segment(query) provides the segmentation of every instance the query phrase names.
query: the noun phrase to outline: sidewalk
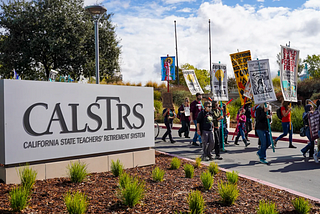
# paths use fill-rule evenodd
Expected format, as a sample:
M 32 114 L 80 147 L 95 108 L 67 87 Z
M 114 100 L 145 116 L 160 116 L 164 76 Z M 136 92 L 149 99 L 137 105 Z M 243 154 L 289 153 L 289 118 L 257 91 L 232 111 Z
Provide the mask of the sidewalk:
M 294 142 L 303 143 L 307 144 L 309 142 L 307 138 L 308 137 L 301 137 L 299 134 L 293 133 L 292 140 Z M 275 139 L 283 133 L 281 132 L 272 132 L 272 136 L 274 140 Z M 173 128 L 171 129 L 177 130 L 181 128 L 181 124 L 173 124 Z M 228 129 L 229 133 L 229 136 L 234 134 L 235 130 L 235 128 L 230 128 Z M 254 130 L 253 130 L 247 135 L 250 137 L 252 137 L 257 138 L 254 133 Z M 289 133 L 287 136 L 281 139 L 281 141 L 289 141 Z M 166 128 L 165 124 L 161 123 L 159 123 L 159 127 L 162 128 L 166 129 Z M 190 127 L 190 131 L 195 131 L 195 126 L 192 124 Z

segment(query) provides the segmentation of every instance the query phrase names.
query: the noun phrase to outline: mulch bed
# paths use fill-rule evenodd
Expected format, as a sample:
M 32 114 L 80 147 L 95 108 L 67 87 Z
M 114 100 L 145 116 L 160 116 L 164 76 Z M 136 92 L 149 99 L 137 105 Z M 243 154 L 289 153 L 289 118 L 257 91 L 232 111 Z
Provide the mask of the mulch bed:
M 218 193 L 218 184 L 222 181 L 227 181 L 225 173 L 221 171 L 215 176 L 213 188 L 208 191 L 204 190 L 200 178 L 201 172 L 205 171 L 207 167 L 203 166 L 195 169 L 195 176 L 191 179 L 185 177 L 183 167 L 189 161 L 181 160 L 181 167 L 177 170 L 169 170 L 172 157 L 156 152 L 156 165 L 166 171 L 164 182 L 154 182 L 151 178 L 151 173 L 155 166 L 138 167 L 124 170 L 129 174 L 140 177 L 145 181 L 146 189 L 145 196 L 142 202 L 133 208 L 129 208 L 122 204 L 120 199 L 117 198 L 118 182 L 118 178 L 114 177 L 111 172 L 97 173 L 90 174 L 85 182 L 78 184 L 71 183 L 68 178 L 63 178 L 49 179 L 42 181 L 36 181 L 29 205 L 22 213 L 67 213 L 63 198 L 66 192 L 79 190 L 87 195 L 89 200 L 89 205 L 87 213 L 173 213 L 188 212 L 187 195 L 192 190 L 200 190 L 206 202 L 206 209 L 205 213 L 255 213 L 260 200 L 268 200 L 276 203 L 277 209 L 282 214 L 291 214 L 296 213 L 291 202 L 297 196 L 282 190 L 277 189 L 243 178 L 239 178 L 238 184 L 239 196 L 235 203 L 231 206 L 227 206 L 221 203 L 221 199 Z M 7 185 L 0 182 L 0 213 L 10 213 L 10 205 L 8 199 L 9 192 L 15 185 Z M 311 213 L 320 213 L 320 204 L 310 201 L 313 207 Z

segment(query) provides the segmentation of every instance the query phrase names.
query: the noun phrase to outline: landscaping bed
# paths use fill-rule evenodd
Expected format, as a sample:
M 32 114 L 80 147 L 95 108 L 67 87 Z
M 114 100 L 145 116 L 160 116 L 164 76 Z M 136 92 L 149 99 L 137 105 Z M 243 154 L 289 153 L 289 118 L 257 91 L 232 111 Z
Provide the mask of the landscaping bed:
M 138 167 L 124 170 L 129 174 L 140 178 L 145 181 L 145 196 L 141 203 L 132 208 L 125 206 L 118 197 L 118 178 L 113 176 L 112 172 L 97 173 L 93 173 L 88 176 L 85 182 L 77 184 L 71 182 L 69 178 L 63 178 L 49 179 L 42 181 L 36 181 L 28 207 L 21 212 L 24 213 L 66 213 L 67 211 L 64 202 L 64 195 L 69 191 L 80 191 L 86 194 L 89 200 L 88 213 L 181 213 L 188 212 L 189 208 L 187 201 L 187 197 L 191 190 L 200 190 L 206 203 L 205 213 L 256 213 L 260 200 L 270 201 L 275 203 L 279 213 L 296 213 L 291 201 L 299 196 L 295 195 L 282 190 L 277 189 L 243 178 L 239 178 L 238 184 L 239 196 L 233 205 L 227 206 L 222 203 L 218 191 L 218 184 L 222 181 L 227 181 L 225 172 L 221 171 L 214 176 L 214 181 L 213 188 L 208 191 L 203 188 L 200 178 L 200 174 L 208 168 L 204 165 L 200 168 L 195 168 L 194 178 L 185 178 L 185 174 L 182 166 L 187 163 L 195 164 L 181 159 L 181 167 L 176 170 L 169 170 L 172 157 L 156 152 L 156 166 Z M 10 213 L 9 192 L 16 185 L 0 183 L 0 213 Z M 160 182 L 154 182 L 151 177 L 151 171 L 157 166 L 165 171 L 164 181 Z M 312 201 L 310 201 L 312 208 L 310 213 L 320 213 L 320 204 Z

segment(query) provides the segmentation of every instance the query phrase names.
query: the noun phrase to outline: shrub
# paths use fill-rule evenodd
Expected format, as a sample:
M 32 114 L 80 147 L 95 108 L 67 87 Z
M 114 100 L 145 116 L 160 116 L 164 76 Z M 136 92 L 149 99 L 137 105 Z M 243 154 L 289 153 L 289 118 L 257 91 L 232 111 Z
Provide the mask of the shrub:
M 171 169 L 179 169 L 179 168 L 181 164 L 181 163 L 180 159 L 179 159 L 175 157 L 171 160 Z
M 198 191 L 191 191 L 188 196 L 188 200 L 189 208 L 191 214 L 200 214 L 204 212 L 205 206 L 205 202 L 202 195 L 200 191 L 196 190 Z
M 314 93 L 311 97 L 310 99 L 312 100 L 316 100 L 320 99 L 320 93 Z
M 219 168 L 217 163 L 213 162 L 212 161 L 209 165 L 208 169 L 212 176 L 216 175 L 219 171 Z
M 292 203 L 296 211 L 300 214 L 308 214 L 310 212 L 311 206 L 309 202 L 303 198 L 302 197 L 298 197 L 300 198 L 297 198 L 293 200 L 292 199 Z
M 257 214 L 277 214 L 275 203 L 270 202 L 266 202 L 262 200 L 262 201 L 259 202 L 259 208 L 257 210 Z
M 119 180 L 119 184 L 120 188 L 124 188 L 128 185 L 127 184 L 131 182 L 131 179 L 130 175 L 129 175 L 125 172 L 124 172 L 120 175 Z
M 303 127 L 303 121 L 302 116 L 304 112 L 305 111 L 303 106 L 296 106 L 292 109 L 291 118 L 292 123 L 293 127 L 293 131 L 296 133 L 299 133 L 301 127 Z
M 161 92 L 157 90 L 154 90 L 154 100 L 161 101 L 162 97 L 161 99 Z
M 79 183 L 83 181 L 86 177 L 88 174 L 87 169 L 87 165 L 85 163 L 77 162 L 72 163 L 71 161 L 71 164 L 67 166 L 68 170 L 68 173 L 69 177 L 73 183 Z
M 31 191 L 34 184 L 37 176 L 37 172 L 31 168 L 27 165 L 24 167 L 18 169 L 20 170 L 18 170 L 21 183 L 22 187 L 26 190 L 30 192 Z
M 238 180 L 238 172 L 233 171 L 231 172 L 226 172 L 226 176 L 229 183 L 233 184 L 237 184 Z
M 14 212 L 23 210 L 23 209 L 27 207 L 29 198 L 29 194 L 30 192 L 21 186 L 20 187 L 16 187 L 12 189 L 9 193 L 9 198 L 10 206 Z
M 88 203 L 87 196 L 83 193 L 77 192 L 73 194 L 72 194 L 69 192 L 68 191 L 64 198 L 64 201 L 67 208 L 68 213 L 73 214 L 82 214 L 86 213 L 88 205 L 89 201 Z
M 163 181 L 163 176 L 164 178 L 165 171 L 160 169 L 161 168 L 157 167 L 152 171 L 152 177 L 154 181 L 158 182 Z
M 123 172 L 124 167 L 122 163 L 121 163 L 119 159 L 118 158 L 116 162 L 113 161 L 115 160 L 112 160 L 111 165 L 111 171 L 115 177 L 116 177 L 120 176 Z
M 144 189 L 145 185 L 143 181 L 137 180 L 139 179 L 133 178 L 135 179 L 131 179 L 131 180 L 126 186 L 126 187 L 120 190 L 120 196 L 124 204 L 130 207 L 133 207 L 143 199 L 144 195 Z
M 173 100 L 174 103 L 179 106 L 184 103 L 184 99 L 187 97 L 189 97 L 190 93 L 188 89 L 188 91 L 182 90 L 172 90 L 172 94 Z
M 213 177 L 209 171 L 208 171 L 201 173 L 200 178 L 204 187 L 204 189 L 208 190 L 212 188 L 213 184 Z
M 200 168 L 201 166 L 201 157 L 197 157 L 196 160 L 195 164 L 195 168 Z
M 185 176 L 187 178 L 193 178 L 194 174 L 194 169 L 193 165 L 189 164 L 185 164 L 184 166 Z
M 235 119 L 238 111 L 242 105 L 241 106 L 241 101 L 240 97 L 238 98 L 237 99 L 232 101 L 228 106 L 228 108 L 230 115 L 230 119 Z
M 222 201 L 223 203 L 227 205 L 232 205 L 235 201 L 237 199 L 238 195 L 237 185 L 235 184 L 225 183 L 221 182 L 218 186 L 218 190 L 220 197 L 221 195 Z

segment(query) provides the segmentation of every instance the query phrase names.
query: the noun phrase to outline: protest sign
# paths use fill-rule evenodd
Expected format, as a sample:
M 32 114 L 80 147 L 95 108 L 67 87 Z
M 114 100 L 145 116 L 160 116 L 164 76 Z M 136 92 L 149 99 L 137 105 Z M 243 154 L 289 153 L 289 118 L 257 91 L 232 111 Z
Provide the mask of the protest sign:
M 284 101 L 295 102 L 297 102 L 297 76 L 299 60 L 299 50 L 296 50 L 285 46 L 281 46 L 280 70 L 280 83 Z
M 269 64 L 269 60 L 267 59 L 262 60 L 249 61 L 248 64 L 248 68 L 250 79 L 253 95 L 254 100 L 255 104 L 259 104 L 262 103 L 275 101 L 277 100 L 274 91 L 271 76 Z
M 245 96 L 244 95 L 244 90 L 247 82 L 249 78 L 248 68 L 247 63 L 249 61 L 251 61 L 251 55 L 249 50 L 247 51 L 241 52 L 233 54 L 230 54 L 232 64 L 236 80 L 238 88 L 239 95 L 241 100 L 241 104 L 244 105 Z M 249 99 L 246 99 L 246 103 L 250 103 L 253 102 Z
M 172 109 L 174 107 L 173 104 L 173 100 L 172 93 L 170 92 L 163 92 L 162 94 L 163 108 L 168 108 Z
M 212 81 L 212 89 L 211 89 L 213 96 L 214 100 L 219 101 L 228 101 L 228 92 L 227 75 L 226 64 L 214 63 L 212 65 L 212 75 L 211 73 Z
M 161 80 L 164 81 L 175 80 L 175 57 L 173 56 L 167 56 L 165 57 L 161 57 Z
M 308 115 L 309 119 L 310 135 L 312 141 L 319 138 L 318 133 L 319 128 L 319 124 L 320 114 L 318 110 L 317 110 L 312 113 L 310 112 Z
M 203 91 L 199 83 L 195 74 L 194 70 L 182 70 L 182 71 L 186 84 L 188 87 L 192 95 L 195 95 L 197 93 L 203 94 Z
M 253 97 L 251 84 L 250 79 L 250 78 L 249 78 L 244 90 L 244 96 L 250 99 L 254 98 Z

